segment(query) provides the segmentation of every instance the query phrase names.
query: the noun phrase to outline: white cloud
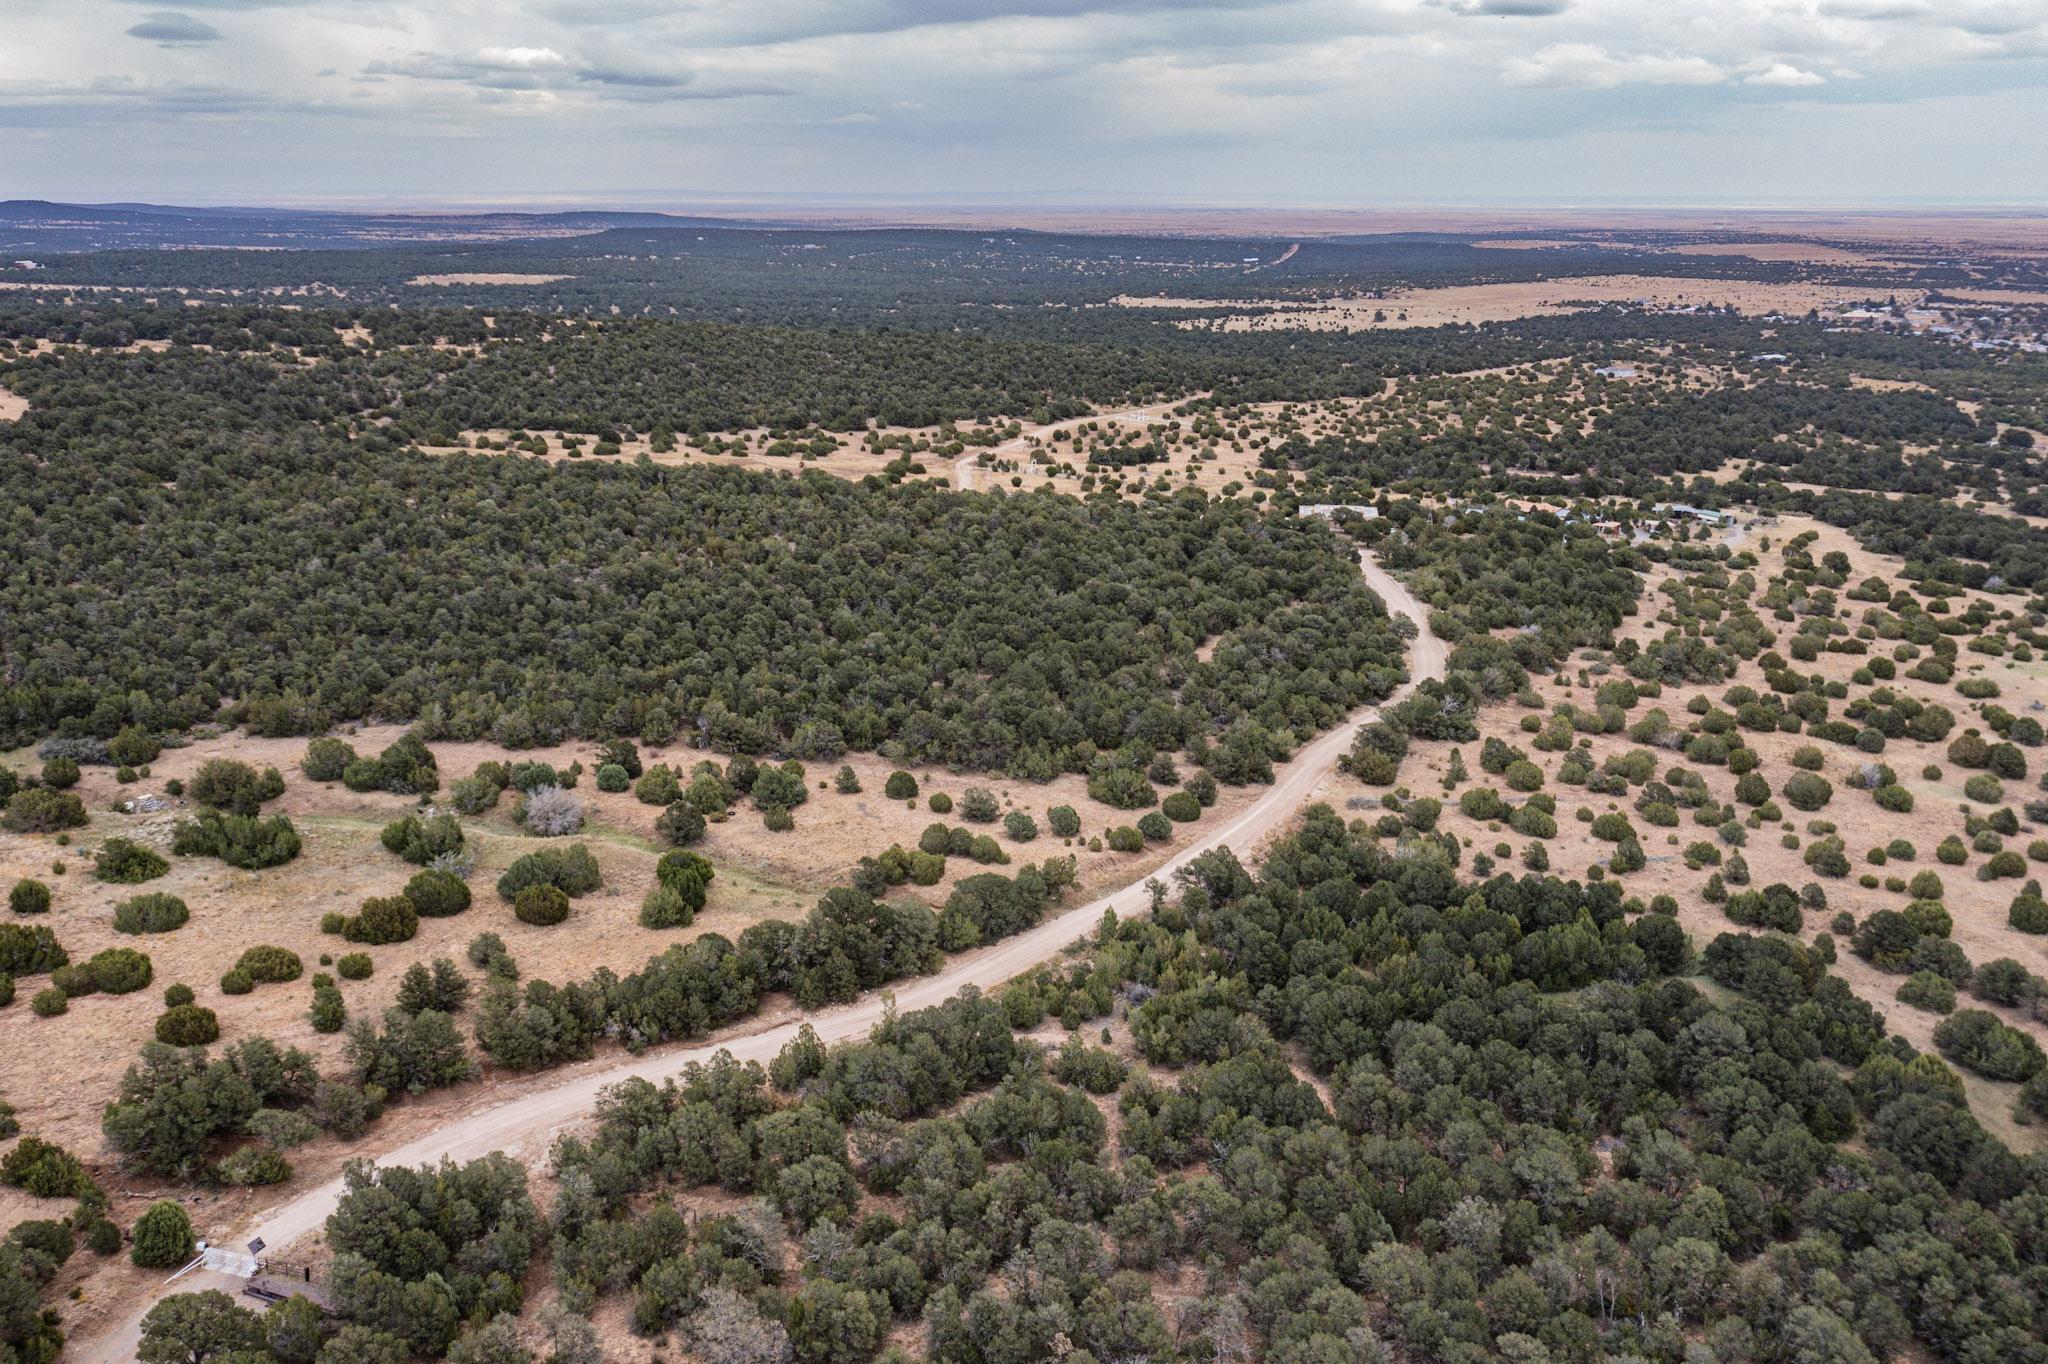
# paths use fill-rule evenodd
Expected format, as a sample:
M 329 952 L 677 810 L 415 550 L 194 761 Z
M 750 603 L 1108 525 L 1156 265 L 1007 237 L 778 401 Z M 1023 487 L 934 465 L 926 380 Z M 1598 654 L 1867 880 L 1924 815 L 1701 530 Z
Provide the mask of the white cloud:
M 1801 69 L 1789 63 L 1773 62 L 1769 67 L 1744 78 L 1744 84 L 1763 86 L 1786 87 L 1798 87 L 1822 85 L 1826 83 L 1826 78 L 1815 72 Z
M 546 47 L 485 47 L 478 53 L 478 62 L 483 65 L 516 70 L 535 70 L 561 67 L 567 62 L 562 54 Z
M 1698 56 L 1614 55 L 1600 45 L 1588 43 L 1557 43 L 1546 47 L 1529 56 L 1509 58 L 1503 65 L 1503 75 L 1508 85 L 1525 88 L 1609 89 L 1627 85 L 1713 85 L 1726 80 L 1726 73 L 1712 62 Z

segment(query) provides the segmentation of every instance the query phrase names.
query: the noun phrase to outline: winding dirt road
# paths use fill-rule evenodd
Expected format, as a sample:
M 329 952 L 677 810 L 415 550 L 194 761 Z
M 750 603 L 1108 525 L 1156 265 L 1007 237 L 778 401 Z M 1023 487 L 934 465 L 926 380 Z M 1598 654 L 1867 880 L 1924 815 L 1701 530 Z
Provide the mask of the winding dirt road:
M 970 985 L 989 991 L 1044 962 L 1096 927 L 1107 909 L 1127 917 L 1149 911 L 1150 896 L 1143 882 L 1081 904 L 1007 940 L 949 959 L 940 972 L 798 1020 L 749 1030 L 745 1024 L 701 1043 L 672 1046 L 475 1111 L 433 1132 L 373 1157 L 380 1166 L 416 1166 L 451 1159 L 463 1163 L 499 1150 L 513 1150 L 533 1161 L 544 1157 L 556 1134 L 588 1118 L 600 1091 L 631 1077 L 658 1082 L 725 1049 L 740 1061 L 770 1062 L 808 1020 L 825 1044 L 865 1038 L 891 1003 L 902 1013 L 937 1005 Z M 1363 707 L 1301 749 L 1277 773 L 1275 784 L 1230 823 L 1218 825 L 1150 874 L 1163 882 L 1202 854 L 1225 847 L 1248 863 L 1261 845 L 1292 820 L 1298 809 L 1350 746 L 1358 730 L 1378 716 L 1378 707 Z M 235 1246 L 260 1237 L 274 1255 L 323 1228 L 343 1189 L 338 1177 L 246 1221 L 227 1242 Z M 1419 632 L 1411 646 L 1410 679 L 1388 698 L 1390 704 L 1409 694 L 1420 679 L 1443 677 L 1448 650 L 1428 629 L 1426 611 L 1409 592 L 1361 551 L 1358 559 L 1364 576 L 1392 614 L 1408 616 Z M 66 1357 L 95 1364 L 127 1364 L 136 1357 L 141 1319 L 161 1294 L 135 1305 L 128 1319 L 99 1337 L 74 1343 Z M 177 1281 L 177 1292 L 216 1288 L 238 1295 L 243 1281 L 200 1270 Z

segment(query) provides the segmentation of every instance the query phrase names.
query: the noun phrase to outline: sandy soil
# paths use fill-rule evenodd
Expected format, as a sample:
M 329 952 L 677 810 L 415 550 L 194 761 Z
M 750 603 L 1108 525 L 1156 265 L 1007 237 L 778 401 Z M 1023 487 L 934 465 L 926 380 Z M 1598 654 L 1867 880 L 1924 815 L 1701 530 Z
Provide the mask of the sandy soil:
M 441 955 L 463 962 L 462 946 L 485 928 L 500 933 L 528 976 L 560 981 L 586 977 L 600 965 L 628 972 L 671 944 L 710 931 L 733 937 L 760 917 L 800 918 L 826 889 L 845 883 L 859 859 L 898 844 L 913 849 L 924 827 L 943 818 L 927 809 L 926 796 L 981 784 L 1046 827 L 1046 809 L 1066 803 L 1082 814 L 1082 837 L 1071 844 L 1048 833 L 1021 845 L 988 826 L 1017 864 L 1057 855 L 1075 856 L 1082 894 L 1130 882 L 1262 798 L 1265 788 L 1225 788 L 1200 823 L 1176 826 L 1176 839 L 1135 855 L 1088 849 L 1085 841 L 1133 818 L 1088 799 L 1084 778 L 1068 775 L 1043 785 L 915 767 L 922 796 L 912 804 L 880 795 L 893 765 L 868 753 L 847 756 L 864 790 L 842 795 L 831 784 L 839 763 L 810 765 L 812 798 L 796 810 L 796 831 L 778 835 L 744 802 L 697 847 L 719 867 L 705 910 L 689 931 L 651 931 L 638 926 L 637 913 L 664 845 L 654 831 L 660 808 L 594 789 L 595 747 L 577 744 L 516 753 L 482 742 L 433 744 L 446 786 L 487 760 L 582 761 L 586 775 L 576 789 L 590 816 L 583 836 L 605 870 L 606 887 L 579 901 L 568 923 L 548 930 L 520 924 L 490 886 L 515 857 L 552 842 L 527 836 L 511 823 L 509 798 L 495 811 L 462 821 L 477 862 L 472 909 L 451 919 L 426 920 L 412 942 L 360 950 L 318 929 L 323 912 L 352 911 L 368 896 L 396 894 L 415 870 L 376 842 L 382 825 L 418 807 L 414 799 L 309 782 L 298 771 L 304 739 L 255 739 L 238 733 L 162 754 L 147 781 L 122 788 L 108 768 L 88 768 L 77 791 L 95 813 L 93 825 L 60 849 L 51 838 L 0 833 L 0 885 L 32 875 L 52 884 L 56 901 L 45 919 L 76 961 L 110 945 L 149 952 L 157 975 L 152 987 L 123 997 L 91 995 L 54 1020 L 13 1013 L 41 1045 L 0 1055 L 0 1093 L 18 1106 L 24 1128 L 91 1158 L 100 1151 L 99 1108 L 154 1027 L 163 986 L 183 981 L 220 1015 L 223 1045 L 257 1034 L 309 1050 L 329 1069 L 341 1066 L 339 1038 L 311 1032 L 304 981 L 227 997 L 217 980 L 246 947 L 269 942 L 298 952 L 311 974 L 321 955 L 367 950 L 378 965 L 369 981 L 341 983 L 352 1015 L 374 1016 L 390 1003 L 405 966 Z M 213 757 L 231 757 L 286 774 L 287 792 L 266 809 L 290 816 L 307 844 L 301 857 L 280 868 L 246 873 L 209 859 L 173 858 L 170 874 L 139 887 L 107 886 L 91 878 L 91 854 L 107 837 L 125 836 L 166 849 L 178 811 L 144 815 L 106 813 L 114 803 L 192 774 Z M 113 907 L 139 890 L 175 893 L 192 908 L 192 921 L 176 932 L 137 938 L 112 931 Z M 939 907 L 959 879 L 993 868 L 952 857 L 939 884 L 897 891 Z M 377 752 L 403 731 L 383 725 L 350 736 L 360 752 Z M 36 1076 L 54 1057 L 80 1084 L 59 1089 L 37 1085 Z M 709 754 L 678 748 L 644 756 L 686 769 Z M 31 770 L 32 757 L 20 751 L 7 759 L 17 770 Z
M 26 414 L 30 407 L 28 400 L 0 386 L 0 420 L 13 421 Z
M 1383 296 L 1350 296 L 1308 304 L 1283 299 L 1262 302 L 1281 311 L 1230 316 L 1218 322 L 1186 322 L 1188 328 L 1217 327 L 1227 331 L 1403 329 L 1564 314 L 1611 302 L 1663 308 L 1731 306 L 1746 314 L 1799 313 L 1840 303 L 1846 292 L 1838 286 L 1809 283 L 1780 284 L 1738 280 L 1608 275 L 1525 282 L 1390 291 Z M 1218 306 L 1213 300 L 1127 296 L 1111 300 L 1119 306 L 1187 308 Z
M 505 285 L 540 285 L 575 278 L 565 274 L 529 273 L 454 272 L 450 273 L 420 275 L 411 278 L 407 283 L 417 286 Z
M 1899 262 L 1888 256 L 1819 243 L 1800 241 L 1719 241 L 1678 244 L 1655 242 L 1614 240 L 1603 237 L 1586 238 L 1516 238 L 1480 240 L 1472 243 L 1476 247 L 1495 249 L 1531 249 L 1600 247 L 1693 256 L 1738 256 L 1761 261 L 1851 265 L 1896 266 Z

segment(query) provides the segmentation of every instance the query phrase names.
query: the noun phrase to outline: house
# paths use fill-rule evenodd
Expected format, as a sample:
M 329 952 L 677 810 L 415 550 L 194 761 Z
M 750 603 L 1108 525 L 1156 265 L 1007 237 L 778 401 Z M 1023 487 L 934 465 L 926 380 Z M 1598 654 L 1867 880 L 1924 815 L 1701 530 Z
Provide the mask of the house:
M 1751 355 L 1749 358 L 1752 363 L 1771 363 L 1780 364 L 1789 362 L 1790 358 L 1788 354 L 1775 352 L 1764 352 Z
M 1339 512 L 1347 512 L 1355 514 L 1361 519 L 1370 520 L 1378 519 L 1379 513 L 1377 507 L 1369 504 L 1303 504 L 1297 508 L 1297 518 L 1317 517 L 1332 518 Z
M 1736 518 L 1732 513 L 1697 507 L 1685 504 L 1658 504 L 1655 509 L 1661 515 L 1675 519 L 1690 519 L 1714 526 L 1732 526 Z
M 1614 379 L 1631 379 L 1637 377 L 1638 371 L 1633 365 L 1619 364 L 1599 367 L 1594 372 L 1600 377 Z

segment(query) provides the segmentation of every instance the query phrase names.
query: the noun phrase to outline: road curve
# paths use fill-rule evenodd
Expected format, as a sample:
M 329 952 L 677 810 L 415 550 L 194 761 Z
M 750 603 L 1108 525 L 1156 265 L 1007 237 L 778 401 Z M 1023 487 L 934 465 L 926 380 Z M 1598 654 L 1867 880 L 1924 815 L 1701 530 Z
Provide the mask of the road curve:
M 744 1024 L 705 1042 L 667 1047 L 547 1088 L 475 1110 L 430 1133 L 373 1157 L 382 1166 L 416 1166 L 451 1159 L 462 1163 L 516 1145 L 544 1152 L 556 1132 L 588 1117 L 601 1090 L 633 1077 L 658 1082 L 724 1049 L 741 1061 L 771 1062 L 807 1020 L 826 1044 L 864 1038 L 881 1019 L 890 1002 L 902 1013 L 937 1005 L 971 985 L 990 991 L 1049 959 L 1097 926 L 1106 909 L 1127 917 L 1149 911 L 1150 895 L 1142 882 L 1086 902 L 1009 939 L 950 958 L 941 971 L 800 1019 L 749 1031 Z M 1378 706 L 1355 709 L 1338 727 L 1316 738 L 1276 771 L 1276 782 L 1240 814 L 1197 839 L 1147 876 L 1170 884 L 1173 874 L 1204 853 L 1225 847 L 1247 862 L 1267 838 L 1285 825 L 1350 746 L 1359 729 L 1377 717 Z M 1419 632 L 1411 644 L 1410 679 L 1388 698 L 1389 704 L 1408 695 L 1420 679 L 1443 677 L 1448 649 L 1428 628 L 1426 611 L 1411 594 L 1362 551 L 1358 557 L 1363 576 L 1393 614 L 1408 616 Z M 235 1234 L 236 1245 L 260 1237 L 274 1254 L 323 1227 L 343 1191 L 337 1177 L 259 1215 Z M 96 1364 L 126 1364 L 135 1358 L 141 1319 L 160 1294 L 135 1306 L 129 1318 L 97 1339 L 75 1344 L 70 1358 Z M 178 1281 L 179 1292 L 216 1288 L 238 1294 L 241 1280 L 199 1271 Z

